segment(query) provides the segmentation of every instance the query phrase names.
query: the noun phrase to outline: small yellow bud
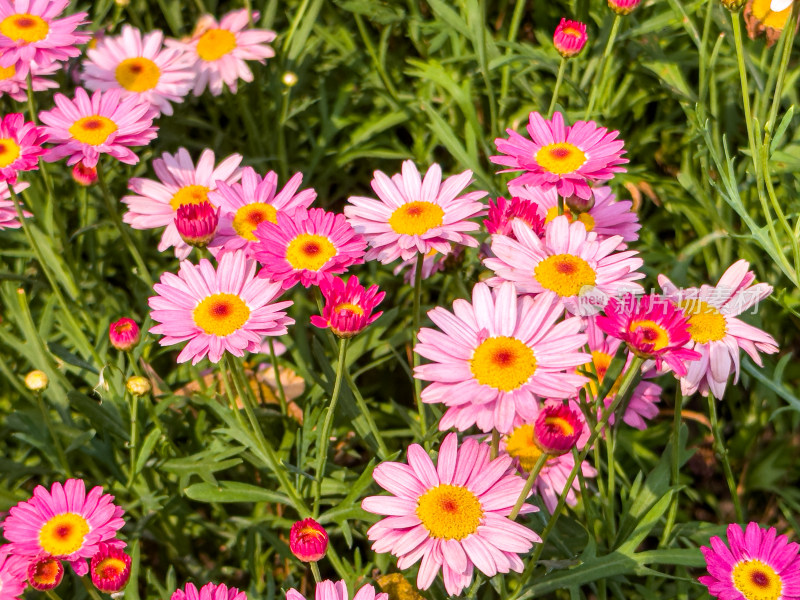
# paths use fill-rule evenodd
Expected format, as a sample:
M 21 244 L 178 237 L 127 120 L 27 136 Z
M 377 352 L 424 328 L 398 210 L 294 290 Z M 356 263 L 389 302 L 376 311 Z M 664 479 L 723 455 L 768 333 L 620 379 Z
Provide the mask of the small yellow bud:
M 294 72 L 288 71 L 283 74 L 282 79 L 283 84 L 288 87 L 292 87 L 297 84 L 298 80 L 297 76 Z
M 36 392 L 43 391 L 48 387 L 49 381 L 48 376 L 42 370 L 34 370 L 25 375 L 25 384 L 28 389 Z
M 126 389 L 133 395 L 139 397 L 147 395 L 151 391 L 152 387 L 150 381 L 146 377 L 140 376 L 131 376 L 126 383 Z

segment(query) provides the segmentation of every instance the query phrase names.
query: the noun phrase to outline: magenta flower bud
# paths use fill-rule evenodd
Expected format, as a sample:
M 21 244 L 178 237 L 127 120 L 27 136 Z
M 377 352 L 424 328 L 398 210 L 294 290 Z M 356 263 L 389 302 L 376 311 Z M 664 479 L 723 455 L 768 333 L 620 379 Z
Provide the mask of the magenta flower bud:
M 33 559 L 29 563 L 27 571 L 27 579 L 30 586 L 39 591 L 46 591 L 56 588 L 62 581 L 64 570 L 61 560 L 52 557 L 48 555 L 43 555 Z
M 196 204 L 184 204 L 178 208 L 175 219 L 175 224 L 181 237 L 187 244 L 199 248 L 204 248 L 214 239 L 219 221 L 220 209 L 214 207 L 208 202 L 203 202 Z
M 113 347 L 121 351 L 130 351 L 140 342 L 140 331 L 136 322 L 129 318 L 124 317 L 110 324 L 109 329 L 109 338 Z
M 131 564 L 131 557 L 120 549 L 101 542 L 98 552 L 91 558 L 90 569 L 91 579 L 96 588 L 102 592 L 110 594 L 121 591 L 127 584 L 130 578 Z
M 562 455 L 570 451 L 576 444 L 583 430 L 583 420 L 577 412 L 562 404 L 549 404 L 542 408 L 534 424 L 534 436 L 535 442 L 542 452 L 554 456 Z
M 554 33 L 554 45 L 558 52 L 565 58 L 570 58 L 581 52 L 588 39 L 586 32 L 586 24 L 578 21 L 573 21 L 562 18 Z
M 324 528 L 316 521 L 312 518 L 308 518 L 297 522 L 292 526 L 290 533 L 290 550 L 297 558 L 304 562 L 315 562 L 321 559 L 325 555 L 328 544 L 328 535 Z
M 81 161 L 75 164 L 72 170 L 72 177 L 77 183 L 83 186 L 89 186 L 95 183 L 98 179 L 97 170 L 95 167 L 86 167 L 83 162 Z
M 624 16 L 629 14 L 635 10 L 641 2 L 641 0 L 608 0 L 608 7 L 617 14 Z
M 324 328 L 329 327 L 334 334 L 342 338 L 347 338 L 355 336 L 381 316 L 382 311 L 373 313 L 374 309 L 384 298 L 386 292 L 378 292 L 378 285 L 373 285 L 368 288 L 363 287 L 356 276 L 351 276 L 346 284 L 340 278 L 329 276 L 318 285 L 325 300 L 322 316 L 315 315 L 310 318 L 311 323 L 317 327 Z

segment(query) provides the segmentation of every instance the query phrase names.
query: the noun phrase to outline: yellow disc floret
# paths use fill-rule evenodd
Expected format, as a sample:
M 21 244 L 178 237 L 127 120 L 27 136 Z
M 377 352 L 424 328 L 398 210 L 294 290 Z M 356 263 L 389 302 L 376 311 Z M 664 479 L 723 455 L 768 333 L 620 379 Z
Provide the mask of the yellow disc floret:
M 567 297 L 578 295 L 584 286 L 594 286 L 596 282 L 596 273 L 586 260 L 570 254 L 557 254 L 544 259 L 534 268 L 534 277 L 542 287 L 555 292 L 558 296 Z
M 422 235 L 431 229 L 442 225 L 445 212 L 439 205 L 430 202 L 422 201 L 415 201 L 404 204 L 396 209 L 394 211 L 389 219 L 389 224 L 394 231 L 399 234 L 412 235 Z
M 231 32 L 224 29 L 211 29 L 203 34 L 200 38 L 197 45 L 197 53 L 200 58 L 205 61 L 216 61 L 232 51 L 236 48 L 236 36 Z
M 273 205 L 262 203 L 252 203 L 242 207 L 237 210 L 232 223 L 234 229 L 239 236 L 250 241 L 259 241 L 253 232 L 261 222 L 267 221 L 277 224 L 277 211 Z
M 726 318 L 714 307 L 703 301 L 696 299 L 680 300 L 677 304 L 688 319 L 688 330 L 693 341 L 700 343 L 706 343 L 723 339 L 727 333 Z
M 73 138 L 80 142 L 96 146 L 105 143 L 110 135 L 118 130 L 117 124 L 112 120 L 104 116 L 98 115 L 93 115 L 78 119 L 70 126 L 69 131 Z
M 768 564 L 756 559 L 752 559 L 739 562 L 734 567 L 731 575 L 736 589 L 748 600 L 779 600 L 783 587 L 781 577 Z
M 45 522 L 39 532 L 39 545 L 45 553 L 57 558 L 66 557 L 76 552 L 82 548 L 85 537 L 90 531 L 90 525 L 84 517 L 75 513 L 68 512 L 55 515 Z
M 170 201 L 170 206 L 176 211 L 180 206 L 196 204 L 200 204 L 208 201 L 208 192 L 211 190 L 207 187 L 202 185 L 193 184 L 182 187 L 175 193 Z
M 8 166 L 12 163 L 20 156 L 21 150 L 20 146 L 11 138 L 0 138 L 0 169 Z
M 246 303 L 238 295 L 227 293 L 216 293 L 205 298 L 196 306 L 192 314 L 195 324 L 207 334 L 224 337 L 240 329 L 249 320 L 250 310 Z
M 124 59 L 117 67 L 115 71 L 115 75 L 116 79 L 121 86 L 127 90 L 133 92 L 144 92 L 154 88 L 158 84 L 161 72 L 156 63 L 149 59 L 141 57 Z
M 21 14 L 14 14 L 7 17 L 0 23 L 0 33 L 5 36 L 16 42 L 21 42 L 30 43 L 40 41 L 46 38 L 49 32 L 49 25 L 44 19 L 37 15 L 23 13 Z
M 313 271 L 317 271 L 325 265 L 326 262 L 338 254 L 336 248 L 330 240 L 326 236 L 311 234 L 301 234 L 296 237 L 288 244 L 286 254 L 286 259 L 294 269 L 303 269 Z
M 424 493 L 419 499 L 416 513 L 423 525 L 428 531 L 431 537 L 449 540 L 461 540 L 476 532 L 483 516 L 483 511 L 479 498 L 472 492 L 464 486 L 441 484 Z
M 582 150 L 573 144 L 566 142 L 559 142 L 544 146 L 538 150 L 534 158 L 537 164 L 544 170 L 554 174 L 561 175 L 571 173 L 580 168 L 586 161 L 586 156 Z
M 587 212 L 583 212 L 578 215 L 577 220 L 583 224 L 587 232 L 593 231 L 595 224 L 595 219 Z M 549 223 L 558 216 L 558 206 L 553 206 L 546 212 L 545 223 Z M 565 215 L 571 224 L 574 220 L 574 216 L 568 207 L 564 206 L 564 210 L 563 215 Z
M 509 392 L 518 388 L 524 384 L 532 377 L 536 370 L 536 360 L 533 350 L 521 341 L 513 337 L 499 336 L 489 338 L 482 342 L 475 350 L 469 364 L 472 373 L 478 383 L 489 386 L 504 392 Z
M 634 333 L 640 331 L 644 342 L 648 344 L 653 344 L 653 351 L 659 351 L 666 347 L 670 344 L 670 337 L 666 330 L 659 324 L 651 320 L 635 320 L 630 323 L 629 328 L 629 332 Z
M 511 456 L 519 460 L 520 466 L 523 470 L 530 473 L 541 456 L 542 452 L 538 445 L 536 444 L 533 424 L 524 424 L 515 428 L 508 437 L 506 443 L 506 452 Z

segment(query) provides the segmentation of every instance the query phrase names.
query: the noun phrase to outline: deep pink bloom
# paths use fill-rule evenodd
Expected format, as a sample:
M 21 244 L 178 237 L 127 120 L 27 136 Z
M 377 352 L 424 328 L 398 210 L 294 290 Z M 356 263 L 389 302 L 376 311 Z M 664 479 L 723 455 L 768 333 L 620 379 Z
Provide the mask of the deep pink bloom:
M 138 324 L 132 319 L 124 317 L 110 324 L 109 329 L 109 338 L 113 347 L 121 351 L 128 351 L 133 349 L 140 341 L 140 330 Z
M 540 214 L 540 209 L 535 201 L 515 196 L 510 201 L 502 197 L 498 197 L 495 201 L 489 200 L 489 209 L 487 218 L 483 220 L 484 225 L 489 233 L 508 236 L 515 239 L 511 222 L 518 219 L 526 223 L 529 227 L 538 237 L 543 237 L 545 230 L 545 220 Z
M 638 297 L 627 293 L 621 299 L 611 298 L 605 306 L 605 316 L 598 316 L 596 320 L 598 327 L 606 333 L 627 343 L 630 350 L 639 357 L 655 359 L 657 368 L 661 371 L 663 362 L 679 377 L 685 376 L 687 372 L 685 361 L 697 360 L 701 357 L 699 353 L 686 347 L 691 340 L 688 328 L 688 321 L 681 311 L 670 300 L 654 294 Z
M 534 433 L 536 443 L 542 452 L 551 455 L 560 455 L 569 452 L 577 443 L 584 429 L 584 420 L 579 412 L 563 404 L 551 403 L 542 407 L 534 424 Z
M 155 138 L 157 129 L 152 123 L 154 114 L 148 104 L 138 102 L 135 96 L 120 101 L 120 90 L 97 91 L 90 98 L 84 88 L 76 88 L 74 101 L 61 94 L 55 94 L 56 107 L 49 111 L 40 112 L 39 118 L 46 124 L 45 131 L 49 136 L 49 142 L 57 145 L 45 155 L 45 160 L 53 162 L 69 156 L 67 164 L 71 166 L 81 161 L 88 167 L 95 167 L 100 154 L 108 154 L 127 164 L 137 164 L 140 158 L 128 147 L 146 145 Z
M 555 30 L 553 39 L 554 45 L 558 52 L 565 58 L 570 58 L 578 54 L 584 47 L 588 39 L 586 31 L 586 24 L 579 21 L 574 21 L 562 18 Z
M 8 546 L 0 546 L 0 597 L 3 600 L 13 600 L 21 596 L 26 586 L 27 567 L 29 560 L 28 558 L 8 553 Z
M 637 8 L 641 2 L 641 0 L 608 0 L 608 4 L 609 8 L 619 15 L 627 15 Z
M 409 445 L 407 453 L 408 464 L 385 461 L 374 469 L 373 476 L 378 484 L 393 495 L 367 497 L 362 502 L 363 510 L 388 517 L 371 526 L 368 532 L 374 552 L 389 552 L 398 557 L 398 569 L 405 570 L 422 559 L 416 583 L 419 589 L 428 589 L 441 568 L 447 594 L 458 595 L 471 581 L 475 567 L 490 578 L 498 573 L 523 572 L 523 563 L 518 555 L 529 551 L 534 542 L 542 542 L 538 535 L 523 525 L 507 518 L 524 488 L 525 480 L 510 470 L 512 458 L 505 454 L 491 461 L 489 445 L 467 438 L 459 448 L 457 434 L 449 433 L 440 446 L 436 467 L 422 446 L 415 444 Z M 521 513 L 535 512 L 538 508 L 523 503 Z
M 527 139 L 511 129 L 507 130 L 509 139 L 499 138 L 495 140 L 498 151 L 503 154 L 490 157 L 491 162 L 509 167 L 499 172 L 526 171 L 508 184 L 555 187 L 559 195 L 566 197 L 574 195 L 587 199 L 593 194 L 589 184 L 612 179 L 614 173 L 626 171 L 621 165 L 627 163 L 627 159 L 622 158 L 624 141 L 616 139 L 619 131 L 609 132 L 592 121 L 577 121 L 571 126 L 565 125 L 563 115 L 557 111 L 551 120 L 545 120 L 538 112 L 531 112 L 527 129 L 531 139 Z
M 319 208 L 308 210 L 298 208 L 291 212 L 281 211 L 276 214 L 277 223 L 262 221 L 253 232 L 259 241 L 253 249 L 254 256 L 264 266 L 259 276 L 281 282 L 285 290 L 299 282 L 305 287 L 320 284 L 327 274 L 340 274 L 353 264 L 360 264 L 364 262 L 365 241 L 348 223 L 343 214 L 334 214 Z
M 786 535 L 777 536 L 775 528 L 763 529 L 755 522 L 749 522 L 744 533 L 739 524 L 730 524 L 727 529 L 728 548 L 720 537 L 710 537 L 710 547 L 700 547 L 707 562 L 708 575 L 699 577 L 699 581 L 708 588 L 709 594 L 723 600 L 794 600 L 800 596 L 800 560 L 797 543 L 789 543 Z
M 187 244 L 194 247 L 205 248 L 215 237 L 219 221 L 220 209 L 215 207 L 209 202 L 205 201 L 198 204 L 189 204 L 178 206 L 175 217 L 175 226 L 182 240 Z
M 125 523 L 122 517 L 123 509 L 113 504 L 113 496 L 103 493 L 103 488 L 97 485 L 87 493 L 84 481 L 79 479 L 68 479 L 63 486 L 60 482 L 54 483 L 49 491 L 41 485 L 36 487 L 30 500 L 22 502 L 11 508 L 4 522 L 3 536 L 9 540 L 12 553 L 23 556 L 37 557 L 43 554 L 69 561 L 80 576 L 88 571 L 84 559 L 92 557 L 97 551 L 101 542 L 111 540 Z
M 56 588 L 61 582 L 63 578 L 64 570 L 61 560 L 48 555 L 42 555 L 42 556 L 31 559 L 28 565 L 27 572 L 27 576 L 28 584 L 38 591 L 44 591 Z
M 64 61 L 81 53 L 74 45 L 84 43 L 90 39 L 89 32 L 75 32 L 76 27 L 85 24 L 86 12 L 76 13 L 60 19 L 56 18 L 69 5 L 69 0 L 12 0 L 0 0 L 0 67 L 16 66 L 17 72 L 25 76 L 32 63 L 47 65 L 55 61 Z
M 309 319 L 313 325 L 322 328 L 330 328 L 333 333 L 340 337 L 351 337 L 359 333 L 381 316 L 382 312 L 373 313 L 374 308 L 385 298 L 385 292 L 379 292 L 377 284 L 365 289 L 360 283 L 357 276 L 350 276 L 346 284 L 343 280 L 337 277 L 329 276 L 322 280 L 319 285 L 322 294 L 325 300 L 322 315 L 314 315 Z
M 229 588 L 224 584 L 220 584 L 208 583 L 199 589 L 192 583 L 187 583 L 184 589 L 177 589 L 172 595 L 170 600 L 247 600 L 246 593 L 235 588 Z
M 83 162 L 80 161 L 74 165 L 71 172 L 73 179 L 80 185 L 85 186 L 89 186 L 97 182 L 98 176 L 96 167 L 86 167 Z
M 0 181 L 0 231 L 4 229 L 16 229 L 21 227 L 13 200 L 11 200 L 11 192 L 8 185 L 5 181 Z M 18 200 L 22 205 L 22 200 L 19 196 L 20 192 L 28 188 L 30 184 L 26 182 L 19 182 L 13 185 L 13 190 L 18 194 Z M 23 210 L 23 216 L 27 218 L 31 217 L 32 213 Z
M 314 562 L 318 561 L 325 555 L 328 545 L 328 535 L 324 528 L 316 521 L 312 518 L 306 518 L 293 524 L 290 533 L 290 540 L 289 544 L 291 552 L 300 560 L 304 562 Z
M 101 543 L 98 552 L 91 558 L 90 571 L 92 582 L 98 590 L 104 593 L 112 594 L 121 591 L 128 583 L 131 572 L 131 557 L 120 548 Z
M 22 113 L 9 113 L 0 122 L 0 181 L 7 181 L 12 184 L 16 182 L 18 171 L 38 170 L 38 158 L 47 151 L 41 145 L 48 139 L 42 127 L 38 127 L 32 122 L 25 122 Z
M 344 580 L 334 582 L 328 579 L 316 584 L 314 600 L 348 600 L 349 596 Z M 354 596 L 353 600 L 389 600 L 389 595 L 386 593 L 376 593 L 374 588 L 371 584 L 366 584 L 360 588 L 358 592 Z M 285 596 L 286 600 L 307 600 L 296 589 L 292 588 L 287 591 Z
M 17 102 L 25 102 L 27 98 L 27 76 L 25 72 L 19 73 L 15 65 L 8 67 L 0 67 L 0 98 L 4 94 L 8 95 Z M 41 91 L 60 87 L 57 82 L 47 78 L 63 68 L 61 65 L 55 62 L 43 67 L 33 62 L 29 67 L 28 72 L 32 77 L 32 85 L 34 91 Z

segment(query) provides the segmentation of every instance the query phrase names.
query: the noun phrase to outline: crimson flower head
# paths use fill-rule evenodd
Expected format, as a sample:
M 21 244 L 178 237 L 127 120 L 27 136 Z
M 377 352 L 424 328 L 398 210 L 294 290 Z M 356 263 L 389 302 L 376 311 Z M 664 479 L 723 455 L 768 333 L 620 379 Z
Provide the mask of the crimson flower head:
M 570 58 L 576 56 L 583 48 L 588 40 L 586 32 L 586 24 L 579 21 L 574 21 L 562 18 L 554 33 L 554 45 L 558 52 L 565 58 Z
M 567 453 L 576 445 L 583 430 L 583 421 L 580 415 L 568 406 L 561 404 L 546 404 L 540 411 L 534 425 L 534 437 L 536 444 L 542 452 L 553 456 L 557 456 Z
M 74 180 L 81 186 L 87 187 L 97 182 L 98 176 L 96 167 L 88 167 L 81 161 L 80 161 L 74 165 L 71 173 Z
M 599 328 L 609 335 L 625 341 L 632 352 L 642 358 L 655 359 L 657 368 L 661 369 L 664 362 L 680 377 L 687 375 L 687 367 L 684 361 L 692 361 L 700 358 L 701 354 L 684 346 L 691 341 L 687 316 L 669 300 L 655 293 L 637 298 L 631 294 L 627 294 L 620 299 L 611 298 L 605 308 L 605 316 L 597 316 L 596 323 Z
M 121 351 L 130 351 L 140 342 L 140 331 L 136 322 L 130 318 L 124 317 L 110 324 L 109 329 L 109 338 L 113 347 Z
M 538 237 L 543 237 L 545 230 L 545 220 L 538 214 L 539 206 L 534 201 L 514 196 L 510 201 L 502 197 L 498 197 L 493 203 L 490 198 L 488 215 L 484 222 L 485 227 L 490 234 L 498 234 L 516 238 L 513 232 L 512 222 L 518 218 L 529 226 Z
M 38 158 L 47 151 L 42 146 L 48 136 L 44 133 L 44 129 L 36 126 L 34 122 L 25 122 L 24 117 L 21 113 L 12 113 L 4 116 L 0 121 L 0 181 L 7 181 L 12 184 L 16 183 L 18 171 L 38 170 Z
M 198 204 L 183 204 L 176 210 L 175 225 L 183 241 L 192 246 L 199 248 L 204 248 L 214 239 L 219 221 L 220 209 L 214 207 L 208 202 L 204 201 Z
M 641 2 L 641 0 L 608 0 L 608 7 L 617 14 L 624 16 L 629 14 L 635 10 Z
M 55 558 L 49 555 L 44 554 L 30 561 L 27 570 L 27 581 L 30 586 L 39 591 L 46 591 L 56 588 L 62 581 L 64 570 L 61 560 Z
M 321 328 L 330 328 L 334 334 L 340 337 L 347 338 L 355 336 L 381 316 L 382 311 L 373 314 L 373 310 L 385 298 L 385 292 L 379 292 L 377 284 L 365 289 L 359 282 L 357 276 L 351 276 L 346 283 L 340 278 L 329 276 L 320 283 L 320 290 L 326 300 L 322 316 L 317 315 L 311 316 L 311 324 Z
M 90 571 L 93 584 L 102 592 L 110 594 L 121 591 L 127 584 L 130 578 L 131 564 L 131 557 L 117 547 L 106 544 L 100 544 L 99 550 L 91 559 Z
M 316 521 L 312 518 L 307 518 L 297 522 L 292 527 L 290 533 L 290 550 L 297 558 L 304 562 L 314 562 L 318 561 L 325 555 L 328 544 L 328 535 L 324 528 Z

